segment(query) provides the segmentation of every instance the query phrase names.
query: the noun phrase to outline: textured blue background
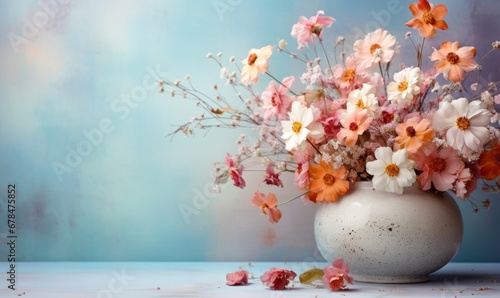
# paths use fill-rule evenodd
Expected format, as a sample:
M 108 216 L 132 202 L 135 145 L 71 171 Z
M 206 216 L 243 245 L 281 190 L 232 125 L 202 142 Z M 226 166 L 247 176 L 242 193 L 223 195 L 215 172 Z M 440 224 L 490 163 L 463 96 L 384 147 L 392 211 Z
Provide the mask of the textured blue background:
M 278 38 L 286 38 L 292 51 L 297 43 L 290 35 L 291 26 L 303 15 L 309 17 L 321 9 L 338 20 L 327 34 L 333 39 L 342 34 L 350 42 L 379 26 L 389 29 L 402 45 L 402 58 L 414 55 L 403 33 L 411 30 L 403 25 L 412 17 L 407 7 L 410 1 L 265 1 L 227 0 L 205 1 L 60 0 L 57 12 L 46 21 L 40 11 L 46 1 L 2 1 L 0 12 L 0 235 L 5 243 L 7 234 L 6 187 L 15 182 L 18 193 L 17 206 L 18 260 L 31 261 L 101 260 L 105 261 L 240 260 L 319 260 L 312 232 L 312 223 L 315 207 L 299 201 L 283 207 L 284 217 L 280 225 L 271 225 L 248 202 L 255 189 L 238 190 L 228 186 L 217 198 L 211 194 L 211 163 L 236 150 L 234 143 L 239 131 L 212 131 L 208 134 L 198 133 L 196 138 L 177 137 L 171 142 L 166 136 L 174 127 L 199 113 L 191 103 L 159 93 L 151 84 L 154 71 L 171 80 L 181 79 L 189 73 L 196 86 L 210 94 L 213 83 L 221 84 L 217 65 L 204 57 L 209 52 L 223 52 L 223 61 L 234 55 L 237 61 L 245 58 L 249 49 L 276 43 Z M 496 0 L 470 1 L 443 0 L 450 10 L 446 19 L 451 30 L 437 34 L 439 41 L 447 39 L 478 47 L 478 57 L 489 50 L 491 42 L 499 38 L 500 8 Z M 465 224 L 464 242 L 454 261 L 500 261 L 500 210 L 498 198 L 493 198 L 492 209 L 473 215 L 468 202 L 458 202 L 463 212 Z M 293 66 L 287 56 L 274 52 L 270 71 L 278 77 L 301 74 L 302 69 Z M 78 160 L 70 155 L 89 137 L 95 141 Z M 487 80 L 500 78 L 497 52 L 496 65 L 484 74 Z M 71 165 L 57 175 L 54 166 L 70 161 Z M 7 257 L 7 247 L 3 242 L 0 247 L 0 258 Z M 296 195 L 295 190 L 280 191 L 280 197 Z M 437 40 L 426 43 L 428 53 Z M 36 22 L 40 27 L 28 27 L 27 22 Z M 194 212 L 188 216 L 179 211 L 188 209 Z

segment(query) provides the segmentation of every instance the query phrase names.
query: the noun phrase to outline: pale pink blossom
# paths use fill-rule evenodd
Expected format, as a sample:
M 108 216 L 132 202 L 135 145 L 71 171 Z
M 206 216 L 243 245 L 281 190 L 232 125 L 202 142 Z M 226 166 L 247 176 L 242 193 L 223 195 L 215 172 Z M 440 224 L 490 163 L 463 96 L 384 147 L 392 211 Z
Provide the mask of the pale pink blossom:
M 415 163 L 415 168 L 423 172 L 418 177 L 418 181 L 422 190 L 429 190 L 431 187 L 431 182 L 438 191 L 446 191 L 451 189 L 458 176 L 458 172 L 464 167 L 464 163 L 455 150 L 450 147 L 446 147 L 438 149 L 434 143 L 425 143 L 412 157 Z
M 290 281 L 294 280 L 296 276 L 295 272 L 290 270 L 278 268 L 273 267 L 262 275 L 260 279 L 265 285 L 273 290 L 282 290 L 286 288 Z
M 316 36 L 321 42 L 322 38 L 323 28 L 330 27 L 335 21 L 334 17 L 324 16 L 324 11 L 321 10 L 317 12 L 316 16 L 313 16 L 308 19 L 303 16 L 300 17 L 298 23 L 292 26 L 291 36 L 297 39 L 298 44 L 303 46 L 304 45 L 308 46 L 308 44 L 314 40 Z
M 283 79 L 279 87 L 278 87 L 274 81 L 270 82 L 261 96 L 263 103 L 262 107 L 264 111 L 264 119 L 268 119 L 275 118 L 281 120 L 285 118 L 293 100 L 291 96 L 287 94 L 289 92 L 290 88 L 293 83 L 295 78 L 292 76 Z
M 323 283 L 332 291 L 336 291 L 348 289 L 346 284 L 353 284 L 353 278 L 349 276 L 349 264 L 342 259 L 337 259 L 332 262 L 332 265 L 326 266 L 324 269 L 324 275 L 322 279 Z
M 334 81 L 340 90 L 343 96 L 347 96 L 353 89 L 367 81 L 365 77 L 366 69 L 362 64 L 358 64 L 353 54 L 346 58 L 345 66 L 341 64 L 337 64 L 334 68 L 333 73 L 334 77 Z
M 234 272 L 226 274 L 226 285 L 230 286 L 239 285 L 247 285 L 248 283 L 248 271 L 244 270 L 239 270 Z
M 247 58 L 241 61 L 243 65 L 241 76 L 241 82 L 244 84 L 257 83 L 258 79 L 258 74 L 267 72 L 268 66 L 268 60 L 272 54 L 272 46 L 268 45 L 259 49 L 251 49 L 248 54 Z
M 395 54 L 396 44 L 396 38 L 386 30 L 380 28 L 367 34 L 363 40 L 357 40 L 354 44 L 354 50 L 357 61 L 362 64 L 368 69 L 373 67 L 380 62 L 385 63 L 390 62 Z
M 268 164 L 266 168 L 266 174 L 265 174 L 263 182 L 264 182 L 269 185 L 273 185 L 283 187 L 283 183 L 280 179 L 279 177 L 280 175 L 279 173 L 275 173 L 274 168 L 271 164 Z
M 309 156 L 307 153 L 300 151 L 296 151 L 293 155 L 294 160 L 297 164 L 297 168 L 294 174 L 294 184 L 295 184 L 297 188 L 304 190 L 308 189 L 310 180 L 309 173 Z
M 453 189 L 457 197 L 463 200 L 465 200 L 470 194 L 475 187 L 476 185 L 475 181 L 476 181 L 475 177 L 472 174 L 470 168 L 462 167 L 463 168 L 459 170 L 457 174 L 457 179 L 454 185 Z

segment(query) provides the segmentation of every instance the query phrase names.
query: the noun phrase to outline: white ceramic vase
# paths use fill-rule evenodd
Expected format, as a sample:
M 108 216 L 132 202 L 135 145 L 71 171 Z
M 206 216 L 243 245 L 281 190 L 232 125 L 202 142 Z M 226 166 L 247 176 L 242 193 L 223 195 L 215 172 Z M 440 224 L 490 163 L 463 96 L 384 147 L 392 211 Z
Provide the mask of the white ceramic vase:
M 455 255 L 461 243 L 463 232 L 463 225 L 461 213 L 454 199 L 447 195 L 438 195 L 420 190 L 417 184 L 411 187 L 406 187 L 403 195 L 374 190 L 371 181 L 358 183 L 345 195 L 340 197 L 337 203 L 324 203 L 319 206 L 315 218 L 314 229 L 317 246 L 323 257 L 329 262 L 340 257 L 350 264 L 351 274 L 356 281 L 383 283 L 410 283 L 428 281 L 428 275 L 446 265 Z

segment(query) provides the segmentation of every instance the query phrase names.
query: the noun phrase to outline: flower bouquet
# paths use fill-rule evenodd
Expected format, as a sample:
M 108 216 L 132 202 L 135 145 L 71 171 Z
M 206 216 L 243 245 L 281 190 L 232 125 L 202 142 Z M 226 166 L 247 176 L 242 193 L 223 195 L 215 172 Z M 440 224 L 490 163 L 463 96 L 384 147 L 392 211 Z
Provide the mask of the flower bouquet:
M 230 56 L 228 67 L 222 61 L 222 54 L 206 55 L 220 66 L 219 76 L 235 92 L 228 96 L 223 94 L 218 85 L 213 85 L 217 96 L 209 96 L 194 87 L 189 76 L 183 81 L 159 80 L 160 93 L 173 86 L 170 95 L 194 101 L 203 112 L 180 126 L 170 135 L 183 134 L 190 137 L 197 130 L 208 130 L 214 128 L 242 129 L 254 135 L 242 134 L 236 141 L 239 150 L 226 154 L 223 162 L 214 163 L 214 191 L 221 191 L 221 185 L 231 180 L 236 187 L 246 188 L 245 171 L 255 169 L 255 163 L 263 173 L 262 181 L 270 186 L 285 187 L 280 175 L 292 174 L 295 187 L 301 191 L 299 196 L 280 202 L 274 193 L 265 194 L 258 191 L 248 201 L 276 224 L 282 218 L 281 205 L 300 198 L 315 203 L 336 203 L 358 181 L 372 181 L 374 189 L 400 194 L 409 186 L 417 183 L 423 191 L 448 192 L 462 200 L 468 200 L 475 211 L 490 205 L 490 200 L 478 199 L 471 195 L 481 182 L 481 191 L 499 192 L 500 156 L 499 108 L 500 96 L 497 88 L 500 81 L 490 82 L 482 80 L 481 73 L 483 60 L 500 49 L 500 41 L 493 42 L 491 50 L 477 59 L 475 46 L 462 45 L 457 41 L 442 41 L 439 48 L 425 48 L 425 40 L 436 38 L 440 31 L 449 29 L 446 22 L 447 6 L 433 5 L 424 0 L 408 5 L 412 16 L 405 25 L 417 31 L 422 39 L 418 44 L 409 31 L 402 42 L 381 27 L 354 42 L 348 49 L 345 37 L 338 36 L 332 49 L 325 49 L 323 33 L 337 21 L 321 11 L 309 18 L 301 16 L 291 29 L 291 35 L 298 44 L 298 53 L 289 50 L 286 40 L 280 40 L 276 46 L 268 45 L 250 50 L 245 58 L 239 61 Z M 273 52 L 291 56 L 291 62 L 302 64 L 305 70 L 301 75 L 278 78 L 271 73 Z M 401 42 L 411 43 L 416 59 L 399 64 L 395 63 Z M 256 90 L 255 85 L 261 79 L 269 80 L 265 88 Z M 432 68 L 422 70 L 422 63 L 426 58 L 434 63 Z

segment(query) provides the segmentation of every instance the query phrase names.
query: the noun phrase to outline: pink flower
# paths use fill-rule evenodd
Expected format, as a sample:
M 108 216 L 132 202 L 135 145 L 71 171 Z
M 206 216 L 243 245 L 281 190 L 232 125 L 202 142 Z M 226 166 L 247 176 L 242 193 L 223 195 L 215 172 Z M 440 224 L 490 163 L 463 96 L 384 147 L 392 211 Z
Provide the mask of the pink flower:
M 248 84 L 251 82 L 255 84 L 258 80 L 258 73 L 265 73 L 268 68 L 268 60 L 272 54 L 272 46 L 268 45 L 259 49 L 251 49 L 248 54 L 247 58 L 241 61 L 243 65 L 241 76 L 241 82 L 244 84 Z
M 309 163 L 308 158 L 309 158 L 308 154 L 302 151 L 295 151 L 293 155 L 295 162 L 297 162 L 297 170 L 295 171 L 294 178 L 294 184 L 300 189 L 305 190 L 309 188 L 309 183 L 310 179 L 308 171 L 309 171 Z
M 388 31 L 379 28 L 374 31 L 367 34 L 363 40 L 357 40 L 354 44 L 354 48 L 356 60 L 360 63 L 364 65 L 366 69 L 369 69 L 380 62 L 386 63 L 391 61 L 395 53 L 396 39 L 394 36 L 389 34 Z
M 437 190 L 442 191 L 453 189 L 453 185 L 458 177 L 458 172 L 464 167 L 464 163 L 458 155 L 457 151 L 450 147 L 444 147 L 439 150 L 434 143 L 426 143 L 411 157 L 415 162 L 415 168 L 423 172 L 418 177 L 418 179 L 420 186 L 423 190 L 429 190 L 431 186 L 431 182 Z
M 234 158 L 228 153 L 225 158 L 225 162 L 228 168 L 228 169 L 230 176 L 234 182 L 234 185 L 243 189 L 246 185 L 246 184 L 242 176 L 242 174 L 244 167 L 245 166 L 241 165 L 237 167 Z
M 335 21 L 334 17 L 322 16 L 325 12 L 321 10 L 318 11 L 316 16 L 313 16 L 308 19 L 301 15 L 297 24 L 293 25 L 291 33 L 292 37 L 296 38 L 299 45 L 307 45 L 314 40 L 316 35 L 321 42 L 322 38 L 322 34 L 323 28 L 331 26 Z
M 254 206 L 260 207 L 262 214 L 269 215 L 269 221 L 272 223 L 278 223 L 282 216 L 281 211 L 277 208 L 278 202 L 277 198 L 273 193 L 269 193 L 265 199 L 264 194 L 259 192 L 255 192 L 254 196 L 251 201 L 251 204 Z
M 472 59 L 476 54 L 476 50 L 473 46 L 460 47 L 459 42 L 452 42 L 446 41 L 441 44 L 440 50 L 435 49 L 431 56 L 431 61 L 436 61 L 434 67 L 437 71 L 437 72 L 445 74 L 450 81 L 455 82 L 463 81 L 465 73 L 476 69 L 478 64 Z
M 324 267 L 324 275 L 322 279 L 323 283 L 332 291 L 336 291 L 343 290 L 347 289 L 346 283 L 353 284 L 353 278 L 349 276 L 349 264 L 342 259 L 337 259 L 333 261 L 332 265 Z
M 285 118 L 289 109 L 293 99 L 290 95 L 286 94 L 289 90 L 294 81 L 294 77 L 290 76 L 283 79 L 283 80 L 279 87 L 277 87 L 275 82 L 271 81 L 261 96 L 263 103 L 264 115 L 264 119 L 270 119 L 274 117 L 279 120 L 281 120 Z
M 347 98 L 348 93 L 358 86 L 362 85 L 365 80 L 363 79 L 366 71 L 365 67 L 357 62 L 354 55 L 351 55 L 346 59 L 345 66 L 338 64 L 334 67 L 334 74 L 335 82 L 338 86 L 343 96 Z
M 277 268 L 273 267 L 262 275 L 260 279 L 265 285 L 273 290 L 283 290 L 289 283 L 292 280 L 296 277 L 296 273 L 290 270 Z
M 226 285 L 230 286 L 239 285 L 247 285 L 248 283 L 248 271 L 244 270 L 239 270 L 234 272 L 226 274 Z
M 476 187 L 477 183 L 476 179 L 471 172 L 470 168 L 467 168 L 463 167 L 463 168 L 459 170 L 457 175 L 457 179 L 454 185 L 453 189 L 457 197 L 463 200 L 465 200 L 471 193 Z
M 342 127 L 336 137 L 340 140 L 345 140 L 345 144 L 348 146 L 352 146 L 356 144 L 359 135 L 363 134 L 363 133 L 369 126 L 373 120 L 373 118 L 369 117 L 368 110 L 357 108 L 353 112 L 345 114 L 341 121 Z
M 264 177 L 264 182 L 269 185 L 273 185 L 283 187 L 283 182 L 279 179 L 280 174 L 274 172 L 274 167 L 270 164 L 268 164 L 266 170 L 266 174 Z

